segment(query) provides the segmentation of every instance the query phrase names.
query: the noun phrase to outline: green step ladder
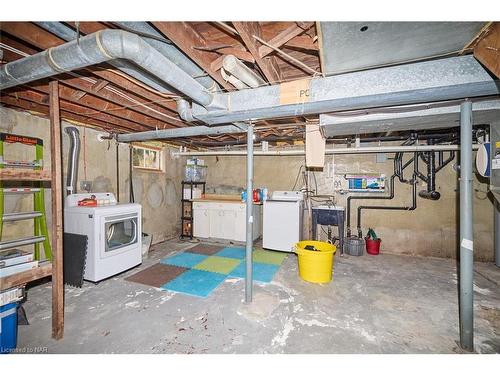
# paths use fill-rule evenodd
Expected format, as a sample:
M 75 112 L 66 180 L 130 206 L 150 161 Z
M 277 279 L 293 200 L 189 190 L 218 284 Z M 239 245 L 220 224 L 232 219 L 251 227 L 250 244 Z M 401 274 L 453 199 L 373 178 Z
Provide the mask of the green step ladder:
M 4 187 L 3 181 L 0 180 L 0 251 L 33 244 L 35 247 L 34 258 L 40 261 L 40 244 L 43 244 L 45 257 L 48 260 L 52 260 L 52 252 L 47 227 L 45 208 L 45 202 L 43 182 L 38 182 L 39 187 Z M 0 169 L 7 168 L 19 168 L 39 170 L 43 170 L 43 140 L 38 138 L 12 134 L 0 133 Z M 12 222 L 26 220 L 34 219 L 34 235 L 29 237 L 18 239 L 2 241 L 3 228 L 4 222 Z M 28 212 L 8 213 L 4 213 L 4 198 L 5 194 L 33 194 L 34 198 L 34 210 Z M 18 143 L 29 146 L 35 146 L 35 161 L 20 161 L 6 160 L 4 156 L 4 143 Z

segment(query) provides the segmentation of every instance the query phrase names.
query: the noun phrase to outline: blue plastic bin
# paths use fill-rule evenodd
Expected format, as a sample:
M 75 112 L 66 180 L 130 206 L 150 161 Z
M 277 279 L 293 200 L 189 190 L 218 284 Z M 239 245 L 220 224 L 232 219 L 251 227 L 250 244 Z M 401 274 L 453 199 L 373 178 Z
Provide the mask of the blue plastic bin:
M 18 303 L 14 302 L 0 307 L 0 354 L 8 353 L 15 349 L 17 345 L 17 311 Z

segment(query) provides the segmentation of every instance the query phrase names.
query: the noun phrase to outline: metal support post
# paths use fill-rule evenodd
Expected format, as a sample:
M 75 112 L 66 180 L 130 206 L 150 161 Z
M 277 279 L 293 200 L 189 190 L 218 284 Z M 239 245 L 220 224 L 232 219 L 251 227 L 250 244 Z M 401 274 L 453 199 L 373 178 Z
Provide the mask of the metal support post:
M 461 135 L 460 140 L 461 144 L 460 151 L 460 302 L 460 343 L 462 348 L 469 351 L 473 351 L 473 218 L 472 195 L 472 103 L 468 100 L 461 104 L 461 114 L 460 119 Z
M 252 286 L 253 278 L 252 273 L 253 263 L 252 259 L 253 245 L 253 224 L 254 220 L 253 215 L 253 155 L 254 139 L 253 141 L 254 132 L 253 125 L 250 124 L 247 129 L 247 181 L 246 212 L 246 263 L 245 286 L 245 300 L 247 303 L 252 302 Z

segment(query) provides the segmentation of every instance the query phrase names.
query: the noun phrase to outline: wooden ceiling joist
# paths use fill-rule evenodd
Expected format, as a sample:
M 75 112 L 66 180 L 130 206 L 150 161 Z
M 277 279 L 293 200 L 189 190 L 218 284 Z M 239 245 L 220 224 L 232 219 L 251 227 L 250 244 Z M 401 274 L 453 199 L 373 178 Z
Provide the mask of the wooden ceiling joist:
M 317 55 L 319 49 L 318 45 L 314 43 L 313 39 L 308 36 L 298 36 L 288 41 L 284 44 L 284 47 L 288 47 L 297 49 L 302 50 L 306 52 L 310 51 Z
M 262 31 L 258 22 L 233 22 L 234 26 L 245 45 L 253 56 L 255 60 L 268 82 L 272 83 L 279 82 L 281 78 L 280 70 L 277 63 L 273 57 L 261 58 L 259 50 L 259 42 L 253 36 L 261 37 Z
M 202 51 L 192 47 L 210 47 L 207 41 L 187 22 L 154 22 L 154 26 L 165 36 L 170 40 L 181 50 L 188 56 L 218 83 L 222 87 L 229 90 L 233 89 L 233 87 L 223 79 L 220 72 L 212 68 L 211 64 L 218 56 L 213 52 Z
M 102 112 L 97 112 L 92 108 L 86 108 L 71 102 L 65 100 L 61 100 L 60 108 L 68 112 L 76 114 L 89 118 L 94 118 L 113 125 L 135 131 L 143 131 L 150 130 L 153 128 L 143 125 L 127 120 L 115 117 L 115 116 Z M 48 105 L 48 92 L 42 92 L 31 90 L 26 90 L 8 94 L 8 95 L 43 105 Z
M 318 48 L 314 41 L 316 31 L 312 22 L 236 22 L 228 24 L 230 31 L 212 22 L 154 22 L 155 27 L 226 90 L 235 90 L 232 85 L 223 80 L 220 71 L 224 57 L 230 54 L 242 60 L 271 83 L 308 76 L 304 69 L 300 69 L 282 56 L 274 48 L 278 48 L 314 69 L 319 65 Z M 60 99 L 61 117 L 77 124 L 103 129 L 110 132 L 131 132 L 187 126 L 178 116 L 174 97 L 157 91 L 107 63 L 103 63 L 70 73 L 57 75 Z M 0 24 L 3 42 L 14 50 L 3 48 L 3 64 L 65 43 L 62 39 L 31 22 L 5 22 Z M 49 93 L 46 79 L 5 90 L 0 95 L 1 104 L 15 109 L 33 112 L 45 117 L 49 114 Z M 105 29 L 117 28 L 117 24 L 102 22 L 80 22 L 77 27 L 82 36 Z M 284 127 L 277 120 L 258 122 L 264 126 L 262 130 L 278 136 L 283 134 L 275 129 Z M 239 138 L 231 135 L 222 135 L 213 142 L 220 142 Z M 190 142 L 207 141 L 208 137 L 194 137 Z M 64 22 L 76 31 L 76 22 Z M 188 144 L 185 139 L 177 139 L 176 144 Z M 288 124 L 294 124 L 293 119 L 288 119 Z
M 474 48 L 474 56 L 494 74 L 500 78 L 500 22 L 493 22 L 484 35 L 477 43 Z
M 0 101 L 2 104 L 15 109 L 38 113 L 43 115 L 48 118 L 49 110 L 48 106 L 43 105 L 7 95 L 0 95 Z M 62 110 L 60 115 L 66 120 L 73 121 L 77 123 L 82 125 L 86 124 L 103 129 L 109 131 L 116 131 L 117 129 L 110 124 L 91 118 L 89 118 Z M 122 128 L 121 130 L 129 131 L 128 129 Z
M 270 40 L 267 42 L 277 48 L 281 47 L 283 45 L 302 33 L 314 25 L 314 22 L 298 22 L 281 32 Z M 273 52 L 273 49 L 265 45 L 259 46 L 259 54 L 261 58 L 262 58 Z
M 64 43 L 65 41 L 59 38 L 37 26 L 28 22 L 3 22 L 0 27 L 2 31 L 28 43 L 37 48 L 44 50 Z M 157 103 L 163 107 L 177 114 L 175 101 L 167 101 L 165 97 L 160 95 L 154 94 L 152 89 L 145 89 L 142 85 L 133 83 L 135 80 L 131 77 L 127 77 L 124 73 L 117 74 L 109 70 L 102 70 L 102 68 L 90 67 L 84 70 L 91 72 L 94 75 L 109 82 L 113 83 L 118 87 L 141 96 L 146 99 Z M 107 27 L 103 26 L 103 29 Z

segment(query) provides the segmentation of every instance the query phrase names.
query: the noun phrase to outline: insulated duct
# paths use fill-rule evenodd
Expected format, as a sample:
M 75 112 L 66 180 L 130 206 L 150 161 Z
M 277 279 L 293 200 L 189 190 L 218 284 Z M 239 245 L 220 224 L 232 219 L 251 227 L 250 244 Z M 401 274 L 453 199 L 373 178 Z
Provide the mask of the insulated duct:
M 128 60 L 203 106 L 207 106 L 211 104 L 214 96 L 201 85 L 171 61 L 144 41 L 141 37 L 125 31 L 106 29 L 83 37 L 44 51 L 4 65 L 0 69 L 0 90 L 52 76 L 58 74 L 117 59 Z
M 79 132 L 76 127 L 68 127 L 64 129 L 68 135 L 70 139 L 70 146 L 68 158 L 67 176 L 66 189 L 68 195 L 77 193 L 77 187 L 78 169 L 80 146 L 80 141 Z

